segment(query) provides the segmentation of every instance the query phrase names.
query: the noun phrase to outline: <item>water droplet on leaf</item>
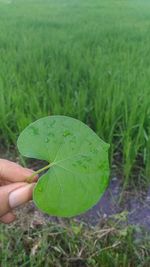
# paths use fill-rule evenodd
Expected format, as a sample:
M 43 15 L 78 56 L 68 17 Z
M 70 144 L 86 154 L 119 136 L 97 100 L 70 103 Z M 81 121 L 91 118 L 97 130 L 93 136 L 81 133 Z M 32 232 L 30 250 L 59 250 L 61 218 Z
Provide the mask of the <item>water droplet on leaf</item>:
M 48 136 L 54 137 L 54 133 L 50 132 L 48 132 Z
M 33 126 L 30 126 L 30 128 L 32 131 L 33 135 L 39 135 L 39 129 Z
M 68 131 L 64 131 L 63 136 L 66 137 L 72 134 Z
M 43 190 L 42 187 L 39 187 L 38 190 L 40 192 L 44 191 Z
M 48 143 L 50 140 L 48 137 L 45 139 L 45 143 Z

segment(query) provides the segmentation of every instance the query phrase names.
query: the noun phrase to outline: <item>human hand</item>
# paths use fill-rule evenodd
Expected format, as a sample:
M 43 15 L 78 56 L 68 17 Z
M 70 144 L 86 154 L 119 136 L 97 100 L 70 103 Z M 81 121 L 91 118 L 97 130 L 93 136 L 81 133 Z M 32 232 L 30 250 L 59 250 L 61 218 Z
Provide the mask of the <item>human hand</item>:
M 26 182 L 27 177 L 29 177 L 33 172 L 32 170 L 25 168 L 13 162 L 7 160 L 1 159 L 0 160 L 0 221 L 4 223 L 9 223 L 14 221 L 16 217 L 12 211 L 15 208 L 27 202 L 32 199 L 32 195 L 33 189 L 37 180 L 37 176 L 34 177 L 33 181 L 34 182 L 30 184 Z

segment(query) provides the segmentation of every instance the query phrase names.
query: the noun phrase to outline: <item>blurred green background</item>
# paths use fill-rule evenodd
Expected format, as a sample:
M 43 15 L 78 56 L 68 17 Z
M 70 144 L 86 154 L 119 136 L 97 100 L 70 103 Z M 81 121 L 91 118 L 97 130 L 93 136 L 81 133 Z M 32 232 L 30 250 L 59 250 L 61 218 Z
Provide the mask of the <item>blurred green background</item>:
M 125 186 L 130 183 L 146 185 L 149 180 L 150 174 L 150 54 L 150 2 L 146 0 L 119 1 L 115 0 L 104 1 L 78 0 L 25 0 L 4 1 L 0 2 L 0 141 L 8 150 L 13 144 L 15 149 L 18 135 L 29 123 L 43 116 L 58 114 L 63 114 L 77 118 L 88 124 L 98 135 L 111 145 L 110 156 L 111 165 L 120 170 Z

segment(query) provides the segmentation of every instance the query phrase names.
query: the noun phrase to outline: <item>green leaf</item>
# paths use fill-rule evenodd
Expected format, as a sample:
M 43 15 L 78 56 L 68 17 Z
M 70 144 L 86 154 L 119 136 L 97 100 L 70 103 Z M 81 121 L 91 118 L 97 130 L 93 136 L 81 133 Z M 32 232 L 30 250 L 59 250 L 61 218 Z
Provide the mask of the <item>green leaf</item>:
M 18 149 L 23 156 L 44 160 L 50 163 L 50 167 L 46 173 L 41 176 L 34 190 L 33 199 L 38 208 L 51 215 L 66 217 L 74 216 L 83 213 L 97 203 L 107 187 L 109 174 L 108 153 L 109 145 L 104 142 L 86 125 L 80 121 L 66 116 L 50 116 L 38 120 L 28 126 L 21 134 L 18 139 Z

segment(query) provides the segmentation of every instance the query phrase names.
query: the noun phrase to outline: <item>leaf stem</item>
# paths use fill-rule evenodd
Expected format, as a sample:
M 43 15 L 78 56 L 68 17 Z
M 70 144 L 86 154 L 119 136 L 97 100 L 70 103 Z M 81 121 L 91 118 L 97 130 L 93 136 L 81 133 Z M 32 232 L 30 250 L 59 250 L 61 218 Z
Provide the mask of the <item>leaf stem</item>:
M 53 164 L 54 163 L 51 163 L 42 168 L 34 172 L 31 176 L 27 177 L 27 180 L 25 180 L 29 183 L 32 183 L 33 181 L 33 177 L 38 174 L 50 168 Z

